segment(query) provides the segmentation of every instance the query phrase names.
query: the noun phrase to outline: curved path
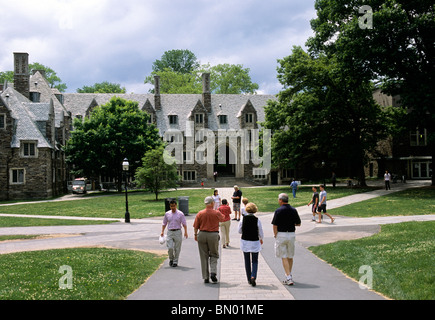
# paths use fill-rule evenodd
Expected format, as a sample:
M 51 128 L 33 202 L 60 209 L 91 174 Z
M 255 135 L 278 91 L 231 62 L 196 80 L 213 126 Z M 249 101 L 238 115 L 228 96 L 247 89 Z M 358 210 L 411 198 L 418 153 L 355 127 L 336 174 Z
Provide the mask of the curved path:
M 182 250 L 178 268 L 171 268 L 166 261 L 148 280 L 143 286 L 129 296 L 129 300 L 287 300 L 323 299 L 370 300 L 385 299 L 380 295 L 372 291 L 360 289 L 359 284 L 312 254 L 306 247 L 340 240 L 364 237 L 378 232 L 379 225 L 409 221 L 422 221 L 435 220 L 435 215 L 396 217 L 364 218 L 355 218 L 339 217 L 334 224 L 328 223 L 329 218 L 322 224 L 311 223 L 311 210 L 306 206 L 297 208 L 302 220 L 302 226 L 297 229 L 295 262 L 293 269 L 294 287 L 282 286 L 283 270 L 280 259 L 275 258 L 273 249 L 274 241 L 271 223 L 273 213 L 258 213 L 262 222 L 265 235 L 263 250 L 259 260 L 259 269 L 256 287 L 250 286 L 245 279 L 243 256 L 239 246 L 240 237 L 237 233 L 237 223 L 232 220 L 230 248 L 222 249 L 219 264 L 218 284 L 204 284 L 202 280 L 197 245 L 193 238 L 193 227 L 194 215 L 187 216 L 189 239 L 183 241 Z M 132 224 L 126 224 L 120 221 L 109 225 L 34 227 L 8 228 L 0 228 L 0 235 L 51 235 L 56 237 L 46 239 L 0 242 L 0 254 L 27 251 L 32 251 L 65 248 L 98 246 L 149 251 L 159 253 L 166 253 L 166 248 L 158 243 L 162 218 L 150 218 L 152 219 L 132 220 Z M 368 199 L 422 184 L 410 184 L 399 185 L 392 191 L 379 190 L 367 193 L 354 195 L 335 200 L 328 200 L 328 209 Z M 219 189 L 222 196 L 230 200 L 233 191 L 232 188 Z M 69 219 L 72 217 L 56 217 Z

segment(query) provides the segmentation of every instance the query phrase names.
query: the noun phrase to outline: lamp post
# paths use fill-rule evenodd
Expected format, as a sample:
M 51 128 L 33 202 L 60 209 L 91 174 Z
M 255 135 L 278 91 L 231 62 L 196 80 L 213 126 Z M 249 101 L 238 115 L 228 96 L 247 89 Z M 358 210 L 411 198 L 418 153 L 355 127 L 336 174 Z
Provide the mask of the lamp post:
M 125 176 L 125 189 L 126 203 L 125 222 L 126 223 L 130 223 L 130 214 L 128 208 L 128 199 L 127 184 L 127 180 L 129 168 L 129 163 L 127 158 L 125 158 L 123 163 L 122 164 L 123 171 Z

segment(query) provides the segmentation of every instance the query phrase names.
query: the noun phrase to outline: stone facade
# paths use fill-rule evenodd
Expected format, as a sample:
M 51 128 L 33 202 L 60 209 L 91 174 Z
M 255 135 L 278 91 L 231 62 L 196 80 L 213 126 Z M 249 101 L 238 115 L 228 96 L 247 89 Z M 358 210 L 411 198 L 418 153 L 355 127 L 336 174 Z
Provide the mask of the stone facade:
M 0 200 L 29 199 L 50 198 L 66 192 L 67 169 L 65 163 L 65 158 L 62 148 L 70 135 L 71 117 L 61 103 L 62 97 L 58 91 L 51 89 L 42 72 L 35 72 L 31 77 L 28 68 L 28 54 L 20 53 L 14 53 L 15 74 L 13 86 L 7 84 L 0 92 Z

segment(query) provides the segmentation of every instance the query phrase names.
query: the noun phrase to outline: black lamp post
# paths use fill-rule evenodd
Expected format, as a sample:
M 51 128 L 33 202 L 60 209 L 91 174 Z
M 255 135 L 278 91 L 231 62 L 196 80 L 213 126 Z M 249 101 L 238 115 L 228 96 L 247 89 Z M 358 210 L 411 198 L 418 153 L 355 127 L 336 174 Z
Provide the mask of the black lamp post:
M 123 163 L 122 164 L 123 171 L 125 176 L 125 189 L 126 203 L 125 222 L 126 223 L 130 223 L 130 214 L 128 208 L 128 197 L 127 186 L 127 182 L 129 167 L 129 163 L 127 158 L 125 158 Z

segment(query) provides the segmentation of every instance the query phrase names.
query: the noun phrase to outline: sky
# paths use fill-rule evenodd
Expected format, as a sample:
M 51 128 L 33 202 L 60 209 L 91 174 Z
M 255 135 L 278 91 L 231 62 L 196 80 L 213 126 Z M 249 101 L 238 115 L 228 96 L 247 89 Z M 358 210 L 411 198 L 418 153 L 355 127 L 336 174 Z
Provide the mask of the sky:
M 249 69 L 252 81 L 259 84 L 258 94 L 277 94 L 282 88 L 277 79 L 277 60 L 289 56 L 294 45 L 304 46 L 308 38 L 313 35 L 309 21 L 315 17 L 314 0 L 145 0 L 23 0 L 16 1 L 0 0 L 1 15 L 0 24 L 0 71 L 13 71 L 13 52 L 28 52 L 30 63 L 38 62 L 53 69 L 68 87 L 67 92 L 75 92 L 79 88 L 106 81 L 117 83 L 126 88 L 128 93 L 147 93 L 151 86 L 144 84 L 144 79 L 152 72 L 152 63 L 161 57 L 165 51 L 176 49 L 187 49 L 193 52 L 201 63 L 214 65 L 226 63 L 240 64 Z

